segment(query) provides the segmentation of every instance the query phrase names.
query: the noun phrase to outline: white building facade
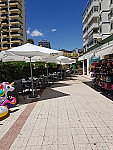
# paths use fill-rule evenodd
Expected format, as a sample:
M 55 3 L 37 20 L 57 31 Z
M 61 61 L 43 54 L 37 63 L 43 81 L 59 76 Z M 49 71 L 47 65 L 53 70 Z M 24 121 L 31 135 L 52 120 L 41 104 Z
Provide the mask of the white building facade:
M 113 19 L 113 1 L 111 0 L 90 0 L 83 14 L 83 44 L 84 52 L 86 52 L 88 48 L 89 48 L 96 44 L 97 43 L 97 39 L 101 38 L 102 40 L 109 36 L 113 33 L 113 29 L 112 32 L 111 30 L 113 27 L 113 23 L 112 25 Z
M 83 61 L 83 74 L 85 74 L 90 75 L 89 68 L 89 62 L 91 57 L 95 55 L 96 56 L 101 58 L 101 59 L 106 55 L 113 53 L 112 46 L 113 48 L 113 0 L 90 0 L 84 11 L 83 16 L 83 49 L 85 54 L 78 59 Z

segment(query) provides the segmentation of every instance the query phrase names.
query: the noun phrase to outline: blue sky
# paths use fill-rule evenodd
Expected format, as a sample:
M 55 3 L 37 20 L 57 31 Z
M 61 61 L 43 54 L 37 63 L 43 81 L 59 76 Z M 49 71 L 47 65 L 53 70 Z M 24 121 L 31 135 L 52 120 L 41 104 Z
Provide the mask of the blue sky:
M 33 38 L 35 42 L 36 45 L 38 45 L 38 41 L 46 39 L 51 42 L 51 47 L 54 49 L 63 49 L 72 50 L 75 48 L 82 48 L 82 42 L 83 44 L 82 37 L 82 15 L 85 8 L 88 0 L 26 0 L 26 14 L 27 34 L 27 38 Z

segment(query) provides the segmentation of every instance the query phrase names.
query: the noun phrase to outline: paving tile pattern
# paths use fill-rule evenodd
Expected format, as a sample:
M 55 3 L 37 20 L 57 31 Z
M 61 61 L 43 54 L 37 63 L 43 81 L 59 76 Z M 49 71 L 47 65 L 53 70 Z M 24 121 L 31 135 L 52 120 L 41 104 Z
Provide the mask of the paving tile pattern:
M 95 91 L 83 83 L 84 82 L 89 80 L 85 78 L 80 76 L 76 76 L 71 80 L 61 81 L 59 86 L 56 85 L 51 88 L 49 87 L 45 89 L 41 97 L 40 101 L 38 101 L 23 126 L 10 148 L 10 150 L 113 150 L 113 102 L 107 98 L 103 96 L 98 92 Z M 57 91 L 52 93 L 52 90 Z

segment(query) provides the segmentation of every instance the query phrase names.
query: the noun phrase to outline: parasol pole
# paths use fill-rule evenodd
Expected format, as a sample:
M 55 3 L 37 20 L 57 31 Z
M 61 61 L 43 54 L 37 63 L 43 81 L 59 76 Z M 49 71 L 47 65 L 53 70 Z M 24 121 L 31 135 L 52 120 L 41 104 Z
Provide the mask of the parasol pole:
M 61 81 L 62 79 L 62 64 L 60 60 L 61 70 Z
M 46 60 L 47 70 L 47 77 L 49 73 L 48 68 L 48 64 Z
M 30 59 L 30 66 L 31 74 L 32 86 L 32 95 L 34 96 L 33 83 L 33 78 L 32 67 L 31 60 L 31 56 Z

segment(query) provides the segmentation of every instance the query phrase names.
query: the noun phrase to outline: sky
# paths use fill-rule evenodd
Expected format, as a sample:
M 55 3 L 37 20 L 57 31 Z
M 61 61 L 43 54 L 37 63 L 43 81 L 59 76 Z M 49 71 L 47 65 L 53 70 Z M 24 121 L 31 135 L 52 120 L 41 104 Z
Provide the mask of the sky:
M 34 39 L 36 45 L 38 45 L 38 41 L 47 39 L 46 40 L 50 41 L 51 45 L 51 48 L 59 50 L 60 49 L 72 50 L 76 48 L 82 48 L 83 43 L 82 32 L 82 15 L 87 4 L 88 0 L 26 0 L 26 21 L 27 39 L 30 38 Z

